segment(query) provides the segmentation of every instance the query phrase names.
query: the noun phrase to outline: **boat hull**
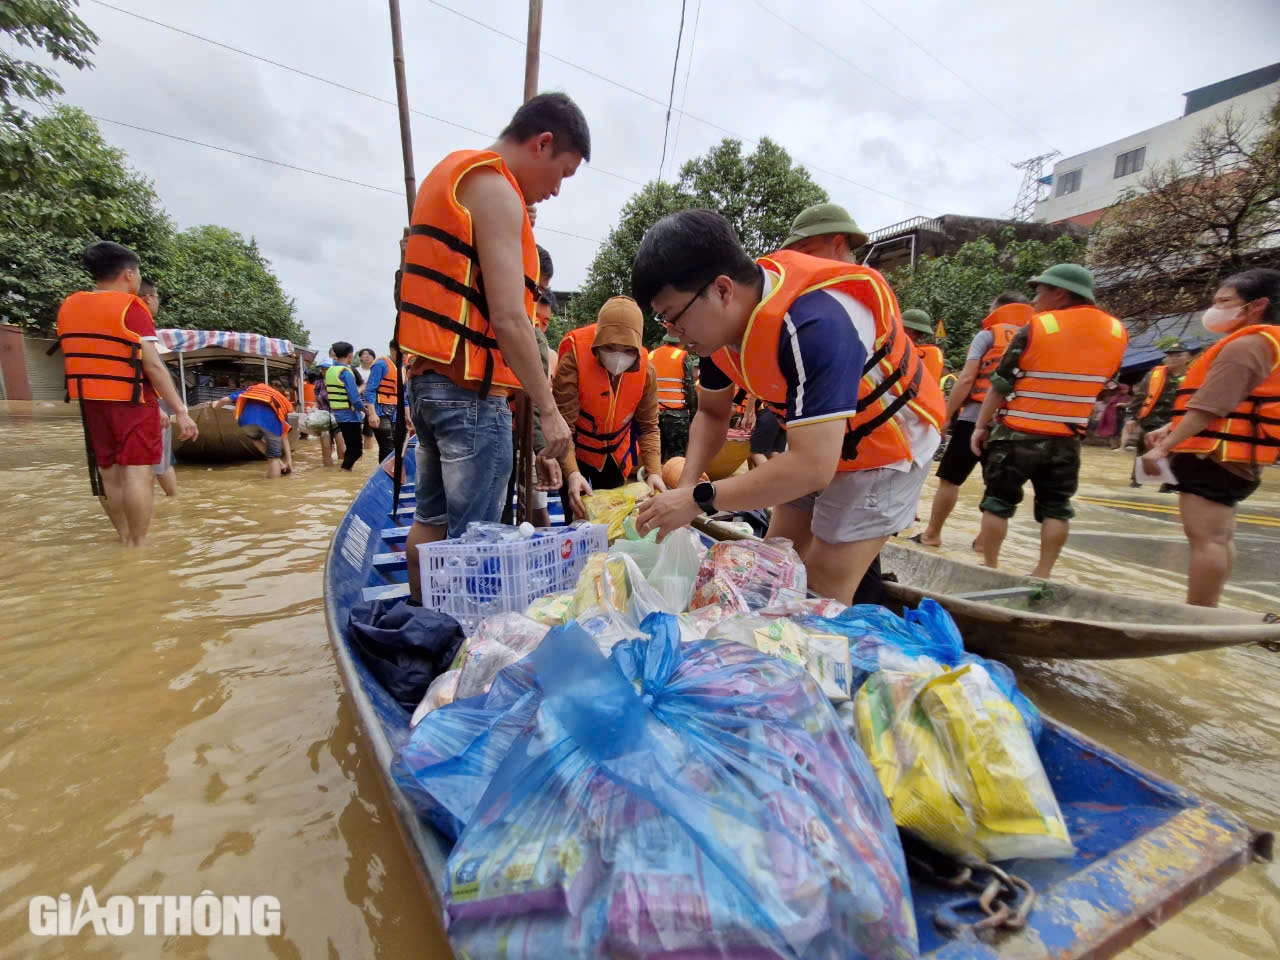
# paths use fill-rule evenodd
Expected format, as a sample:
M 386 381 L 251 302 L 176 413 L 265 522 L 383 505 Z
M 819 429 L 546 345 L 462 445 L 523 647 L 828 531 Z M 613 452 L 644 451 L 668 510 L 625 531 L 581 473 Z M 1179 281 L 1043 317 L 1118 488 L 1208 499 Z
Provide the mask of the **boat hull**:
M 912 879 L 912 891 L 923 957 L 962 960 L 1102 958 L 1115 955 L 1181 908 L 1260 856 L 1270 855 L 1270 835 L 1256 833 L 1242 819 L 1157 777 L 1067 727 L 1047 719 L 1039 751 L 1078 849 L 1070 860 L 1012 861 L 1007 869 L 1031 881 L 1041 895 L 1024 931 L 987 942 L 968 935 L 953 940 L 940 933 L 933 919 L 958 898 L 956 892 Z M 393 545 L 403 542 L 404 525 L 410 522 L 411 501 L 393 513 L 390 477 L 376 470 L 335 532 L 325 566 L 325 611 L 335 659 L 360 730 L 428 899 L 438 912 L 448 848 L 443 837 L 424 824 L 390 775 L 391 759 L 409 736 L 408 715 L 379 685 L 352 653 L 347 628 L 350 609 L 362 598 L 403 588 L 404 562 L 395 562 Z
M 174 454 L 181 462 L 200 463 L 230 463 L 265 459 L 264 454 L 240 428 L 233 409 L 229 406 L 216 408 L 204 405 L 192 408 L 191 413 L 200 433 L 194 441 L 180 441 L 174 436 Z
M 882 570 L 898 578 L 885 584 L 888 599 L 899 605 L 915 606 L 924 598 L 934 599 L 954 617 L 969 648 L 983 656 L 1055 659 L 1116 659 L 1171 655 L 1262 641 L 1280 642 L 1280 623 L 1266 623 L 1263 615 L 1215 608 L 1205 608 L 1123 595 L 1056 581 L 1042 581 L 956 561 L 919 549 L 888 543 L 881 552 Z M 1030 593 L 999 603 L 964 598 L 966 593 L 1024 589 Z

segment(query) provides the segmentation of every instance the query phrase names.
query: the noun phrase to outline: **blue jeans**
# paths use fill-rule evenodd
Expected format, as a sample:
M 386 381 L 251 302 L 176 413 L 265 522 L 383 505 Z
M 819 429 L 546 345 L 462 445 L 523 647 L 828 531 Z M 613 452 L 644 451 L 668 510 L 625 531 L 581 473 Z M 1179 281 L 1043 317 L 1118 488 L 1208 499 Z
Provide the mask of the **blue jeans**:
M 473 521 L 499 522 L 512 466 L 512 417 L 505 397 L 480 398 L 478 393 L 458 387 L 441 374 L 429 373 L 414 377 L 407 386 L 411 418 L 418 437 L 415 521 L 438 527 L 447 524 L 449 537 L 459 537 Z

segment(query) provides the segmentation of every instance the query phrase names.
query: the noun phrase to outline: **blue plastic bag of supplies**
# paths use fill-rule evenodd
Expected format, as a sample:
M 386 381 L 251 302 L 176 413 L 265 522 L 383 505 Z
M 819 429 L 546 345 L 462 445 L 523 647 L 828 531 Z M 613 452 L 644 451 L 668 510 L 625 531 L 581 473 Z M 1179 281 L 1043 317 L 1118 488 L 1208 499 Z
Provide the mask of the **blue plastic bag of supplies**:
M 806 617 L 802 622 L 816 629 L 839 633 L 850 638 L 852 689 L 856 691 L 868 675 L 881 667 L 885 655 L 902 655 L 909 658 L 927 656 L 941 664 L 953 668 L 970 662 L 982 664 L 998 688 L 1014 704 L 1034 740 L 1038 741 L 1043 726 L 1040 712 L 1017 688 L 1015 676 L 1005 664 L 983 658 L 965 651 L 961 634 L 953 619 L 936 601 L 925 598 L 916 610 L 907 610 L 902 618 L 879 605 L 859 605 L 848 608 L 834 618 Z
M 738 644 L 709 641 L 681 644 L 676 618 L 654 613 L 642 625 L 650 638 L 620 642 L 608 660 L 577 624 L 554 629 L 526 660 L 543 700 L 502 757 L 446 864 L 444 907 L 450 940 L 459 956 L 520 958 L 625 956 L 703 958 L 906 958 L 918 953 L 909 885 L 897 832 L 873 772 L 813 680 L 802 668 Z M 422 789 L 438 789 L 429 775 Z

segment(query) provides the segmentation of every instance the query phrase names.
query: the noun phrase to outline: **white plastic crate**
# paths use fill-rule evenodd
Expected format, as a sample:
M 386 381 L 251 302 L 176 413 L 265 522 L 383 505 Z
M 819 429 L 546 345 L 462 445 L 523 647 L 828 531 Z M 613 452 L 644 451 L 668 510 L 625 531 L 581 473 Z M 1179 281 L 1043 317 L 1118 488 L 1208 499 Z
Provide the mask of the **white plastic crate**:
M 522 613 L 534 599 L 573 588 L 589 554 L 608 550 L 607 527 L 598 523 L 544 530 L 532 539 L 495 543 L 467 543 L 454 539 L 424 544 L 420 548 L 420 569 L 424 605 L 455 617 L 469 635 L 483 618 L 500 613 Z

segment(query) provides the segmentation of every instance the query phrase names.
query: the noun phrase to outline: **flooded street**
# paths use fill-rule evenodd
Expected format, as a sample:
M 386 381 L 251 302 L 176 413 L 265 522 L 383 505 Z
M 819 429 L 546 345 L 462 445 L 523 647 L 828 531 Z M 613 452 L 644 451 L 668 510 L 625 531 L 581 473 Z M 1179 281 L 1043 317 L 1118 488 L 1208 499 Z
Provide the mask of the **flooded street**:
M 0 916 L 0 957 L 416 958 L 444 956 L 446 951 L 358 739 L 329 650 L 322 607 L 321 572 L 332 529 L 374 463 L 368 454 L 352 476 L 321 468 L 318 442 L 298 446 L 295 476 L 269 484 L 260 464 L 179 467 L 180 499 L 159 498 L 148 549 L 134 554 L 121 550 L 88 487 L 78 420 L 0 413 L 0 520 L 8 540 L 0 565 Z M 1265 828 L 1280 827 L 1280 656 L 1252 647 L 1145 661 L 1020 665 L 1021 682 L 1044 711 Z M 1171 497 L 1126 487 L 1130 455 L 1090 449 L 1073 531 L 1058 575 L 1112 590 L 1181 600 L 1187 553 Z M 280 898 L 283 932 L 276 938 L 162 937 L 39 939 L 27 932 L 27 902 L 34 895 L 78 894 L 90 883 L 99 895 L 269 894 Z M 1147 937 L 1125 957 L 1252 960 L 1280 955 L 1280 866 L 1251 867 Z M 1238 568 L 1226 598 L 1231 605 L 1280 611 L 1280 471 L 1272 470 L 1262 491 L 1244 504 Z M 947 554 L 970 559 L 981 484 L 974 477 L 945 533 Z M 1003 558 L 1010 571 L 1026 572 L 1034 563 L 1036 529 L 1027 507 L 1013 523 Z

